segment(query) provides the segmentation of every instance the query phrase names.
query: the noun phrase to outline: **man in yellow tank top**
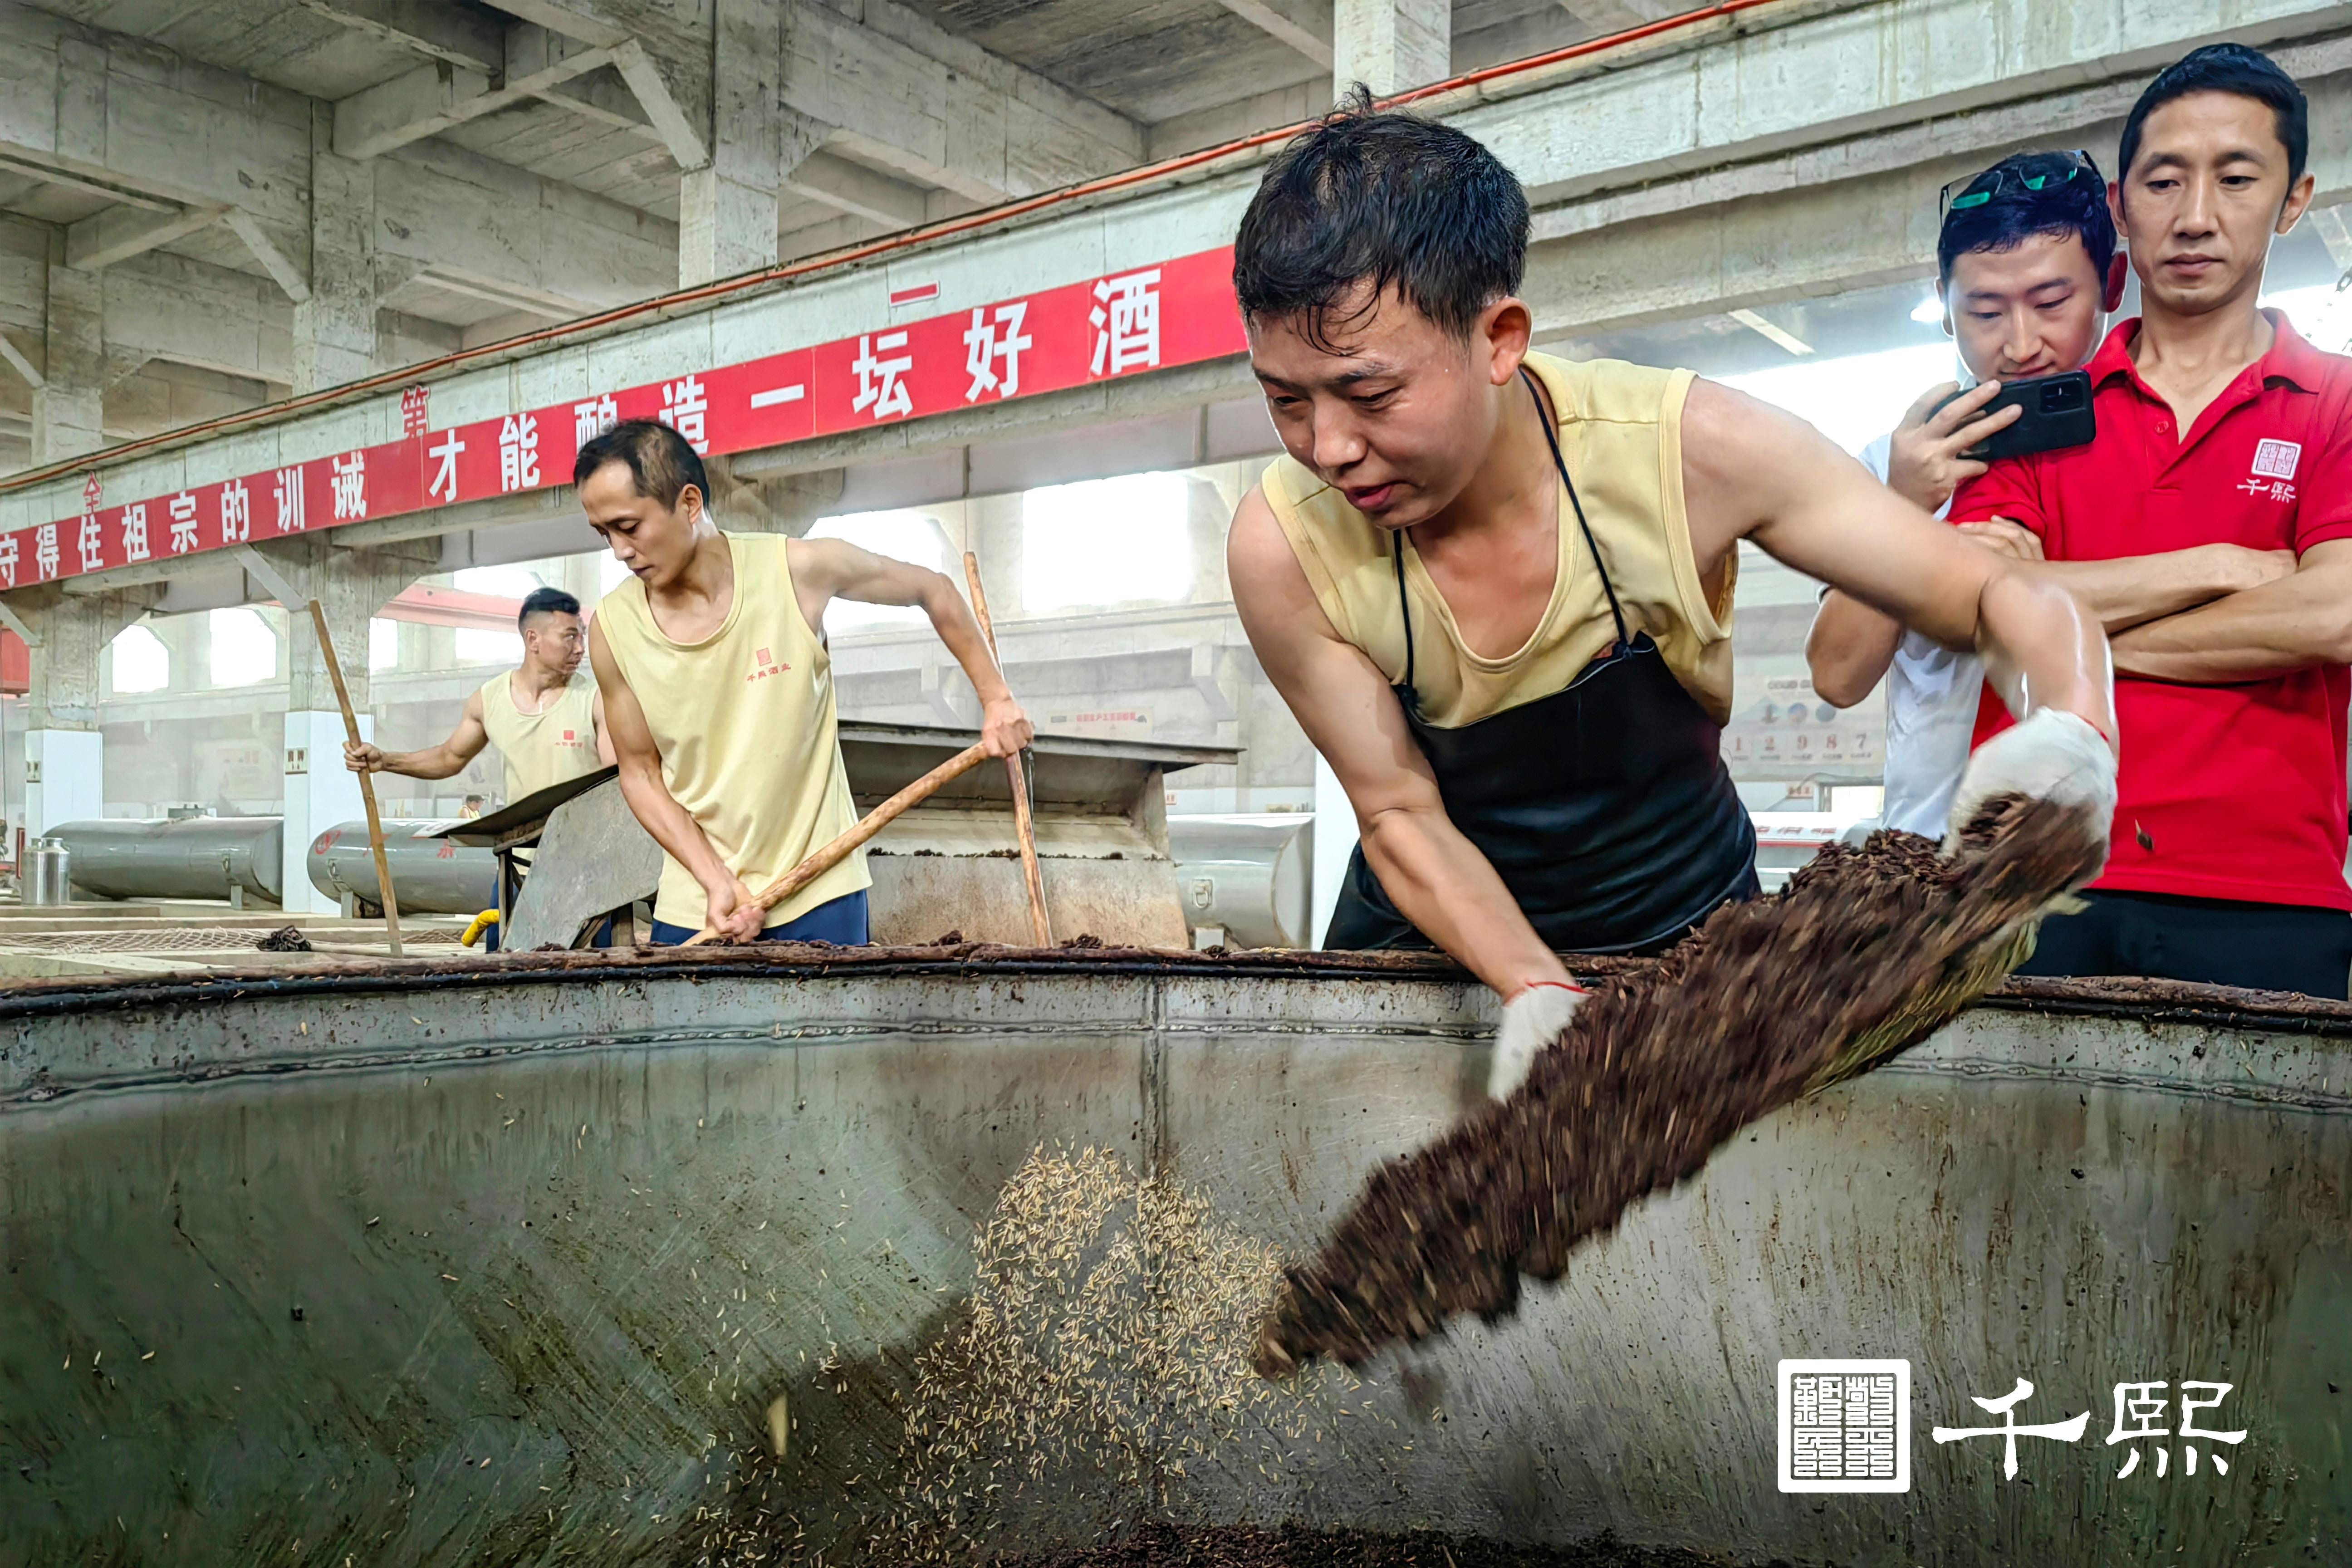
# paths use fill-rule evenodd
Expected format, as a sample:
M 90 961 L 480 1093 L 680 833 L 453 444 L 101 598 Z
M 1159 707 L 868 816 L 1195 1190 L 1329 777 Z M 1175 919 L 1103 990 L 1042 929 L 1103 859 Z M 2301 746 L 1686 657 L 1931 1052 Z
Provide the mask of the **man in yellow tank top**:
M 866 865 L 856 852 L 773 910 L 760 910 L 754 894 L 856 824 L 856 816 L 842 764 L 824 615 L 833 598 L 923 608 L 983 701 L 982 742 L 992 756 L 1012 755 L 1029 742 L 1033 726 L 1012 697 L 963 597 L 942 574 L 866 552 L 845 542 L 720 531 L 708 509 L 709 480 L 694 447 L 666 425 L 631 420 L 586 445 L 575 462 L 574 481 L 587 519 L 633 576 L 604 597 L 588 640 L 628 802 L 667 857 L 655 910 L 654 940 L 677 943 L 709 926 L 729 940 L 819 940 L 858 945 L 867 941 Z
M 345 743 L 345 763 L 352 772 L 385 772 L 429 781 L 447 778 L 465 769 L 488 743 L 499 746 L 504 766 L 506 804 L 611 763 L 614 755 L 604 736 L 603 699 L 579 668 L 587 645 L 580 605 L 574 595 L 543 586 L 524 598 L 517 621 L 525 653 L 520 667 L 495 677 L 468 697 L 455 731 L 437 746 L 414 752 L 387 753 L 370 742 Z
M 1559 952 L 1658 951 L 1727 900 L 1753 896 L 1753 832 L 1719 757 L 1719 729 L 1730 708 L 1729 623 L 1738 547 L 1742 539 L 1947 646 L 1977 650 L 2024 723 L 1978 752 L 1953 806 L 1960 822 L 1990 794 L 2014 789 L 2113 808 L 2111 664 L 2101 627 L 2063 589 L 1938 526 L 1801 420 L 1687 373 L 1532 354 L 1533 312 L 1518 296 L 1530 223 L 1525 192 L 1488 150 L 1460 132 L 1399 113 L 1374 113 L 1361 96 L 1294 141 L 1269 168 L 1239 227 L 1234 276 L 1255 370 L 1286 452 L 1240 505 L 1228 541 L 1235 604 L 1260 662 L 1349 795 L 1361 836 L 1326 945 L 1442 947 L 1505 998 L 1490 1090 L 1507 1093 L 1581 1000 Z

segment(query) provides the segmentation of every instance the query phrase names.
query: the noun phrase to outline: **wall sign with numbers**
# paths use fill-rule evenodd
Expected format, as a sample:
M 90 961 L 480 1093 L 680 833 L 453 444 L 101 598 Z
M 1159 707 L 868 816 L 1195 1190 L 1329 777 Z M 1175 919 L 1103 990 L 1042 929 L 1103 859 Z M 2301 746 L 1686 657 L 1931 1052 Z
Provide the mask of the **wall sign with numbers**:
M 403 395 L 404 437 L 393 442 L 107 507 L 95 474 L 85 487 L 79 515 L 0 534 L 0 590 L 567 483 L 580 446 L 623 418 L 654 417 L 672 426 L 706 456 L 751 450 L 1222 357 L 1246 348 L 1231 283 L 1232 248 L 1225 247 L 833 342 L 440 430 L 428 429 L 424 388 Z

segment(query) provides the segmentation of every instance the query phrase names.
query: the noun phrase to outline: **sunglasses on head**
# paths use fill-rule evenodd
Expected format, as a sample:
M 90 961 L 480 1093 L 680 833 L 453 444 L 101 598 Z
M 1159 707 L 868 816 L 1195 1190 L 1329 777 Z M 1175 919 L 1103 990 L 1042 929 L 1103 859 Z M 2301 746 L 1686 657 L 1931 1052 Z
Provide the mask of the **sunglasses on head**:
M 1999 166 L 1989 172 L 1945 185 L 1939 192 L 1939 215 L 1985 205 L 2012 182 L 2027 192 L 2039 193 L 2054 184 L 2065 184 L 2085 172 L 2095 181 L 2101 178 L 2095 163 L 2086 150 L 2077 150 L 2053 155 L 2068 161 L 2064 170 L 2028 174 L 2009 166 Z M 1957 187 L 1963 194 L 1952 195 Z M 1981 182 L 1982 189 L 1973 189 Z

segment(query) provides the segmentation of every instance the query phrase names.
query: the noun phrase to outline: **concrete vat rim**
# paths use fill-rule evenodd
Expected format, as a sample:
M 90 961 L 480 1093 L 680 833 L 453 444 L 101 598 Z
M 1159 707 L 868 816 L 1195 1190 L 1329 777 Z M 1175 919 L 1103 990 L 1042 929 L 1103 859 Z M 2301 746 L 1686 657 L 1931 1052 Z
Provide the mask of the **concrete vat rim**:
M 431 955 L 397 961 L 340 960 L 178 976 L 67 976 L 28 980 L 0 989 L 0 1024 L 64 1013 L 155 1005 L 191 1005 L 262 995 L 402 992 L 424 987 L 619 982 L 694 976 L 842 979 L 922 974 L 941 977 L 1129 974 L 1191 978 L 1469 982 L 1470 973 L 1444 954 L 1407 950 L 1346 952 L 1255 950 L 1228 952 L 1099 946 L 1036 949 L 982 943 L 939 946 L 840 948 L 824 944 L 767 943 L 755 947 L 655 948 L 482 955 Z M 2184 982 L 2133 977 L 2058 979 L 2016 976 L 1985 997 L 1979 1005 L 1997 1009 L 2352 1038 L 2352 1002 Z M 1606 980 L 1651 969 L 1658 960 L 1567 954 L 1570 968 L 1579 978 Z

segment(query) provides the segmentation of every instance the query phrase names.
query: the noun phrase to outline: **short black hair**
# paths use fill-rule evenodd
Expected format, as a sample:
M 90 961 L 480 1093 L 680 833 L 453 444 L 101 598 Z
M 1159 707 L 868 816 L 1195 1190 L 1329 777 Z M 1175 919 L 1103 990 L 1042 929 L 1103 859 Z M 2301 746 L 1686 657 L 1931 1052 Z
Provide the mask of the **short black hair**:
M 711 495 L 705 467 L 691 444 L 670 426 L 654 419 L 636 419 L 620 422 L 580 448 L 574 466 L 573 483 L 577 487 L 608 463 L 621 462 L 629 468 L 636 493 L 674 508 L 688 485 L 695 489 L 707 510 Z
M 534 590 L 522 600 L 517 622 L 519 631 L 527 626 L 532 616 L 546 613 L 564 614 L 578 616 L 581 613 L 581 605 L 577 598 L 570 593 L 552 587 L 542 586 Z
M 2289 185 L 2300 179 L 2305 168 L 2309 140 L 2306 97 L 2295 81 L 2264 53 L 2242 44 L 2222 43 L 2200 47 L 2162 69 L 2136 101 L 2125 123 L 2119 146 L 2119 177 L 2127 179 L 2140 144 L 2144 121 L 2157 108 L 2191 94 L 2209 91 L 2233 94 L 2265 103 L 2273 110 L 2277 137 L 2288 154 Z
M 1969 180 L 1944 214 L 1937 241 L 1938 280 L 1948 286 L 1955 260 L 1962 255 L 2011 249 L 2036 236 L 2072 236 L 2080 238 L 2103 288 L 2118 242 L 2103 178 L 2087 156 L 2063 153 L 2028 153 L 2011 155 Z M 1982 193 L 1985 200 L 1965 205 L 1966 198 Z
M 1360 83 L 1335 110 L 1288 143 L 1268 169 L 1239 223 L 1233 282 L 1245 321 L 1301 317 L 1306 337 L 1318 348 L 1332 349 L 1331 314 L 1358 285 L 1370 285 L 1375 300 L 1391 288 L 1444 331 L 1466 338 L 1482 310 L 1519 289 L 1529 235 L 1529 207 L 1519 182 L 1486 146 L 1458 130 L 1402 112 L 1375 110 Z

